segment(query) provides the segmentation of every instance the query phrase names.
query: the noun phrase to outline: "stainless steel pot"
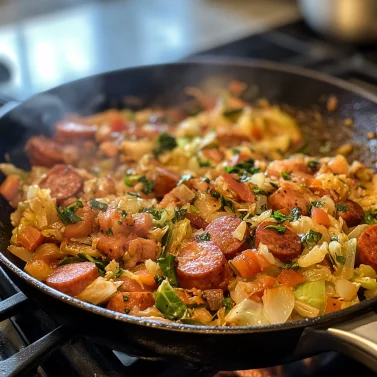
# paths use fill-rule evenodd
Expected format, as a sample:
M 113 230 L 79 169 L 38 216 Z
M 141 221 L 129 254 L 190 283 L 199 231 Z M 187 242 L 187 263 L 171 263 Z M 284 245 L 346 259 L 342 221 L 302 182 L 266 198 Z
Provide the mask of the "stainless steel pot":
M 376 20 L 377 12 L 377 0 L 299 0 L 298 3 L 303 16 L 307 22 L 314 30 L 323 35 L 347 43 L 369 43 L 377 41 L 377 24 Z

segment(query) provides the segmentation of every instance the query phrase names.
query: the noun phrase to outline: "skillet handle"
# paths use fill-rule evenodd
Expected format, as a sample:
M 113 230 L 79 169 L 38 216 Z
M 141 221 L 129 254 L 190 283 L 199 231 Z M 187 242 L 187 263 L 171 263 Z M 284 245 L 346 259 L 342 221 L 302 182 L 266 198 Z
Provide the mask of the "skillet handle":
M 330 350 L 340 352 L 349 356 L 359 361 L 377 373 L 377 314 L 373 312 L 369 312 L 356 318 L 334 326 L 324 330 L 314 329 L 310 327 L 306 328 L 300 340 L 300 352 L 305 352 L 317 353 Z

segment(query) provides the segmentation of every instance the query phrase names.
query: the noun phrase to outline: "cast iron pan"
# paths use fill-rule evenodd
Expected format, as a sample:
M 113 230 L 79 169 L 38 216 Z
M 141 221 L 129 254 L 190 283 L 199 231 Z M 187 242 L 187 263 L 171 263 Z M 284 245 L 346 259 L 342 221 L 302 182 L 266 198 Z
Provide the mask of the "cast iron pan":
M 302 69 L 286 67 L 265 62 L 235 61 L 231 62 L 186 62 L 129 69 L 97 75 L 67 84 L 37 95 L 7 112 L 0 120 L 0 154 L 3 159 L 5 154 L 20 166 L 25 166 L 25 157 L 22 151 L 25 142 L 32 134 L 51 133 L 54 123 L 68 113 L 88 114 L 103 110 L 116 103 L 120 105 L 127 95 L 142 97 L 146 104 L 156 102 L 164 106 L 175 105 L 186 100 L 183 91 L 186 86 L 213 86 L 223 87 L 232 79 L 237 79 L 255 87 L 254 98 L 263 97 L 280 104 L 286 104 L 297 112 L 308 134 L 308 153 L 318 154 L 325 138 L 330 139 L 333 147 L 351 140 L 359 145 L 351 159 L 357 156 L 374 168 L 375 143 L 367 141 L 366 135 L 368 131 L 375 131 L 377 123 L 377 97 L 342 81 Z M 0 200 L 0 261 L 15 282 L 28 297 L 34 300 L 60 323 L 93 340 L 133 355 L 150 358 L 168 358 L 173 362 L 181 360 L 220 370 L 257 368 L 286 363 L 327 350 L 341 350 L 358 359 L 377 371 L 377 316 L 374 311 L 377 306 L 377 298 L 366 300 L 353 307 L 316 318 L 289 323 L 262 327 L 246 327 L 220 328 L 189 325 L 160 323 L 150 320 L 113 312 L 106 309 L 82 302 L 50 288 L 23 272 L 23 262 L 7 251 L 11 230 L 9 215 L 11 210 L 5 200 Z M 334 94 L 340 102 L 336 112 L 329 117 L 324 110 L 323 99 Z M 355 124 L 352 131 L 344 127 L 341 120 L 352 116 Z M 319 110 L 323 112 L 323 121 L 313 121 L 312 114 Z M 302 109 L 306 109 L 307 117 L 303 116 Z

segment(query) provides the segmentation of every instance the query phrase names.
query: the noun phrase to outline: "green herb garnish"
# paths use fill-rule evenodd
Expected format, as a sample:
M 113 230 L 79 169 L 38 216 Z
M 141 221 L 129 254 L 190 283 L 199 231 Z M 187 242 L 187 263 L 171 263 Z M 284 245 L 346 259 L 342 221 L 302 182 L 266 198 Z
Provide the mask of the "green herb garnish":
M 112 229 L 110 227 L 107 231 L 106 229 L 106 233 L 105 231 L 106 235 L 111 236 L 115 235 L 114 234 Z
M 201 158 L 197 157 L 197 162 L 198 160 L 199 167 L 211 167 L 212 165 L 210 161 L 208 160 L 204 160 L 206 161 L 199 159 Z
M 293 215 L 289 215 L 287 216 L 282 213 L 279 211 L 274 211 L 274 212 L 271 216 L 271 218 L 275 219 L 279 223 L 286 221 L 292 221 L 294 220 L 294 216 Z
M 177 146 L 177 142 L 175 138 L 168 134 L 169 133 L 163 132 L 157 139 L 157 148 L 155 148 L 153 152 L 154 152 L 155 157 L 156 157 L 162 153 L 173 149 Z
M 284 180 L 290 180 L 291 178 L 291 174 L 285 172 L 281 172 L 281 175 Z
M 224 169 L 226 173 L 234 173 L 240 175 L 245 173 L 250 174 L 254 174 L 260 171 L 260 169 L 255 167 L 254 166 L 254 160 L 250 159 L 249 160 L 242 162 L 239 163 L 231 167 L 228 166 L 224 168 Z
M 82 220 L 83 219 L 76 215 L 75 210 L 76 212 L 76 206 L 72 206 L 68 207 L 61 206 L 60 208 L 56 207 L 58 215 L 62 222 L 67 225 L 68 224 L 73 224 L 82 221 Z
M 338 203 L 336 206 L 336 211 L 339 212 L 346 212 L 350 209 L 349 208 L 346 204 L 342 203 Z
M 148 213 L 152 215 L 155 220 L 161 220 L 162 215 L 165 210 L 166 209 L 160 209 L 162 210 L 157 209 L 153 206 L 148 208 L 144 208 L 140 211 L 143 213 Z
M 121 210 L 121 216 L 122 218 L 126 218 L 128 214 L 127 213 L 125 210 Z
M 293 217 L 293 221 L 297 221 L 300 217 L 302 213 L 302 209 L 300 207 L 296 207 L 292 209 L 290 213 Z
M 230 297 L 228 297 L 222 300 L 222 306 L 225 307 L 225 313 L 227 314 L 232 308 L 232 302 Z
M 336 261 L 341 264 L 344 265 L 346 261 L 346 257 L 340 255 L 336 255 Z
M 211 196 L 217 199 L 220 198 L 220 195 L 218 191 L 216 190 L 212 190 L 211 192 Z
M 281 267 L 284 269 L 290 269 L 297 270 L 299 267 L 298 262 L 293 262 L 285 264 Z
M 129 296 L 125 295 L 123 297 L 123 301 L 125 302 L 129 301 Z
M 207 177 L 203 177 L 202 180 L 208 184 L 210 183 L 210 179 Z
M 319 164 L 319 161 L 315 160 L 312 160 L 308 162 L 307 165 L 310 169 L 317 169 Z
M 313 207 L 319 208 L 324 206 L 325 202 L 319 201 L 312 201 L 311 203 L 307 205 L 307 209 L 309 213 L 310 214 Z
M 185 217 L 187 210 L 188 209 L 178 208 L 176 207 L 174 210 L 174 216 L 172 220 L 173 223 L 175 223 L 181 220 Z
M 377 210 L 370 210 L 365 212 L 364 221 L 366 224 L 371 225 L 372 225 L 377 223 Z
M 197 238 L 201 241 L 210 241 L 211 238 L 210 233 L 206 232 L 208 233 L 202 233 L 204 234 L 197 235 Z
M 83 208 L 84 205 L 83 205 L 82 201 L 78 200 L 76 200 L 76 206 L 79 208 Z
M 94 199 L 90 199 L 89 202 L 90 207 L 93 209 L 97 209 L 102 211 L 106 211 L 108 207 L 109 206 L 105 203 L 100 202 Z
M 221 203 L 222 207 L 226 207 L 230 208 L 232 212 L 235 212 L 235 208 L 233 202 L 232 202 L 228 200 L 222 195 L 221 196 Z
M 253 189 L 253 193 L 256 195 L 263 195 L 267 196 L 267 193 L 265 191 L 258 187 L 256 187 Z
M 269 182 L 272 187 L 276 189 L 279 189 L 280 186 L 277 184 L 273 182 Z
M 128 195 L 139 198 L 140 196 L 140 194 L 135 192 L 128 192 Z
M 320 232 L 312 231 L 314 230 L 309 230 L 305 235 L 301 237 L 301 242 L 306 244 L 309 248 L 313 248 L 319 242 L 322 237 L 322 235 Z
M 147 194 L 151 194 L 149 193 L 153 192 L 155 186 L 155 182 L 151 180 L 149 180 L 144 176 L 142 176 L 138 178 L 138 182 L 142 183 L 143 185 L 143 187 L 142 192 L 147 195 Z
M 284 234 L 287 228 L 285 226 L 275 225 L 268 225 L 263 228 L 265 229 L 272 229 L 277 231 L 278 233 L 283 234 Z

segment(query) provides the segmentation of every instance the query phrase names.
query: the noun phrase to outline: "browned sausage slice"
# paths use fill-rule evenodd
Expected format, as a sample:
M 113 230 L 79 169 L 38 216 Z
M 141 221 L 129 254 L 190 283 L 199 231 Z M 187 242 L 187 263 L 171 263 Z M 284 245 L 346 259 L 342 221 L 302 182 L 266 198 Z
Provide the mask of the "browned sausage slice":
M 149 239 L 139 238 L 131 240 L 128 244 L 128 252 L 137 259 L 138 262 L 145 261 L 149 259 L 156 260 L 157 254 L 157 250 L 158 250 L 156 241 Z
M 194 213 L 186 213 L 185 217 L 190 221 L 191 225 L 192 225 L 199 229 L 205 229 L 208 225 L 208 224 L 201 216 L 193 214 Z
M 359 264 L 363 264 L 370 265 L 373 269 L 377 271 L 377 223 L 365 229 L 358 239 L 358 254 L 357 259 Z
M 271 225 L 276 225 L 278 224 L 268 221 L 264 221 L 257 227 L 255 235 L 255 247 L 257 248 L 259 245 L 261 243 L 267 246 L 270 252 L 277 258 L 283 262 L 289 262 L 296 258 L 300 255 L 302 250 L 302 246 L 298 235 L 287 228 L 283 234 L 279 233 L 277 230 L 273 229 L 266 228 L 266 226 Z
M 211 241 L 215 243 L 221 250 L 228 259 L 234 257 L 238 253 L 248 248 L 248 246 L 245 240 L 246 238 L 246 231 L 244 237 L 241 241 L 233 237 L 232 233 L 236 230 L 236 228 L 240 225 L 241 221 L 238 217 L 232 216 L 223 216 L 214 220 L 207 226 L 205 230 L 209 233 L 211 237 Z
M 178 264 L 177 267 L 177 275 L 180 287 L 188 289 L 195 288 L 203 290 L 217 288 L 225 289 L 228 281 L 229 273 L 228 265 L 223 254 L 217 245 L 210 241 L 208 242 L 192 242 L 182 249 L 181 253 L 177 257 Z
M 90 262 L 81 262 L 79 263 L 75 263 L 64 265 L 59 267 L 47 278 L 46 283 L 51 287 L 71 296 L 76 296 L 81 292 L 96 279 L 99 275 L 98 270 L 94 263 Z
M 139 236 L 144 238 L 148 236 L 148 234 L 152 227 L 153 226 L 152 217 L 150 214 L 146 213 L 141 213 L 139 214 L 135 214 L 133 218 L 134 220 L 134 225 L 133 232 Z
M 162 198 L 166 194 L 176 187 L 181 177 L 180 175 L 168 169 L 164 168 L 157 167 L 154 176 L 155 184 L 154 191 L 157 198 Z
M 78 208 L 75 214 L 83 220 L 73 224 L 68 224 L 65 228 L 64 233 L 64 237 L 69 239 L 76 238 L 83 238 L 89 236 L 93 229 L 93 226 L 95 221 L 95 217 L 93 211 L 86 205 L 82 208 Z
M 361 206 L 357 203 L 351 200 L 346 200 L 345 202 L 339 203 L 337 205 L 337 216 L 341 217 L 346 223 L 348 227 L 353 227 L 358 225 L 363 221 L 364 217 L 364 212 Z
M 51 167 L 64 161 L 64 157 L 62 147 L 57 143 L 52 140 L 46 138 L 42 136 L 36 136 L 31 138 L 30 138 L 25 148 L 25 150 L 29 157 L 30 162 L 32 165 L 36 165 L 48 167 Z
M 119 292 L 111 297 L 106 307 L 111 310 L 127 314 L 135 307 L 139 308 L 140 310 L 144 310 L 154 305 L 154 300 L 153 295 L 149 292 Z
M 319 199 L 309 190 L 294 183 L 290 182 L 283 182 L 280 188 L 268 197 L 268 204 L 271 209 L 276 210 L 286 209 L 290 211 L 294 208 L 297 207 L 301 208 L 303 216 L 308 214 L 308 209 L 307 207 L 311 202 Z
M 62 121 L 57 124 L 55 130 L 55 140 L 63 143 L 80 141 L 91 140 L 95 138 L 95 134 L 97 130 L 97 126 L 93 125 L 88 125 L 83 123 L 79 123 L 76 121 Z
M 60 204 L 69 198 L 74 196 L 82 187 L 83 181 L 81 176 L 77 173 L 75 169 L 67 165 L 57 165 L 50 169 L 47 173 L 46 177 L 40 182 L 39 186 L 42 188 L 49 188 L 51 192 L 51 196 L 56 199 L 57 203 Z

